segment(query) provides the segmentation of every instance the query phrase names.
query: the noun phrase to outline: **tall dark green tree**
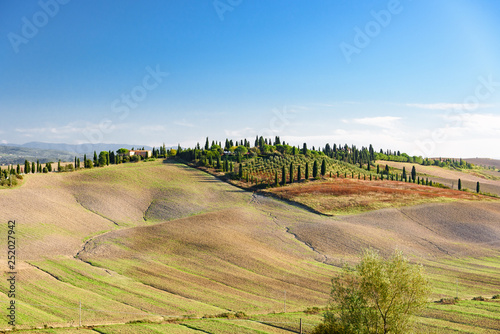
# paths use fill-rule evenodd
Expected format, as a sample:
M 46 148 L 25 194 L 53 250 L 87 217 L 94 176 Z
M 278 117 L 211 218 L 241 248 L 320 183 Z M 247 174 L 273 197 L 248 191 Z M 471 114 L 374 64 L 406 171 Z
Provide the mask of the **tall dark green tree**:
M 380 174 L 380 167 L 377 163 L 377 174 Z
M 413 166 L 411 172 L 411 176 L 413 181 L 415 181 L 416 177 L 417 177 L 416 174 L 417 174 L 416 171 L 415 166 Z
M 284 164 L 282 167 L 282 184 L 285 185 L 286 183 L 286 169 Z
M 31 167 L 31 171 L 32 173 L 36 173 L 37 171 L 36 166 L 34 161 L 33 160 Z
M 291 162 L 290 165 L 290 172 L 289 170 L 290 176 L 290 183 L 293 183 L 293 179 L 294 169 L 293 162 Z
M 307 155 L 308 153 L 307 144 L 305 143 L 304 142 L 302 150 L 302 154 Z
M 479 180 L 476 185 L 476 192 L 479 193 L 480 193 L 480 185 Z
M 84 161 L 83 159 L 84 163 L 84 168 L 88 168 L 87 165 L 87 157 L 85 153 L 84 156 Z
M 305 180 L 308 180 L 309 178 L 309 164 L 310 163 L 306 162 L 305 169 Z
M 20 164 L 17 164 L 16 173 L 19 174 L 20 174 Z
M 297 179 L 300 183 L 301 177 L 301 166 L 299 163 L 297 173 Z
M 461 179 L 458 179 L 458 190 L 461 190 L 462 188 Z
M 239 164 L 239 168 L 238 175 L 239 179 L 242 179 L 243 177 L 243 167 L 241 163 Z
M 98 165 L 98 157 L 96 151 L 94 151 L 94 155 L 93 160 L 94 167 L 97 167 Z
M 313 178 L 317 178 L 318 176 L 318 165 L 317 160 L 314 160 L 313 167 L 313 169 L 312 174 Z
M 324 159 L 322 161 L 321 170 L 321 174 L 323 177 L 326 173 L 326 160 Z
M 275 174 L 275 185 L 278 186 L 279 185 L 278 176 L 278 172 L 276 169 Z
M 101 151 L 99 155 L 98 161 L 98 165 L 101 167 L 103 167 L 107 165 L 108 163 L 108 152 L 106 151 Z
M 31 170 L 30 169 L 30 165 L 29 161 L 25 160 L 25 164 L 24 171 L 25 174 L 29 174 Z
M 404 166 L 403 165 L 402 178 L 406 180 L 407 176 L 406 175 L 406 170 Z
M 208 137 L 206 137 L 205 150 L 209 150 L 210 145 L 209 147 L 209 141 Z

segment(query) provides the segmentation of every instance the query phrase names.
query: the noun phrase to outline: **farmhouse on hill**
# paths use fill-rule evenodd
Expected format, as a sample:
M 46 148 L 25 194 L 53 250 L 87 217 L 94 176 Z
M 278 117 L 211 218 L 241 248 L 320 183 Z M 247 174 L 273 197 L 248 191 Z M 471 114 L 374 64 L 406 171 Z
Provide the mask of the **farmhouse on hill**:
M 130 157 L 135 156 L 133 155 L 138 155 L 145 159 L 152 157 L 152 151 L 150 150 L 129 150 L 129 152 L 128 152 Z

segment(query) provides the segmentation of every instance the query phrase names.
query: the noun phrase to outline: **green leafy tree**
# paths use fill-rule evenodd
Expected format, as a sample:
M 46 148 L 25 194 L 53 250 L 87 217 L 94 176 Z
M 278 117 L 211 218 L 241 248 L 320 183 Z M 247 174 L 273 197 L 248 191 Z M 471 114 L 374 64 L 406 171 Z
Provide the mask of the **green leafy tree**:
M 106 166 L 108 163 L 108 152 L 106 151 L 101 151 L 99 155 L 98 161 L 98 165 L 101 167 Z
M 244 145 L 240 145 L 233 151 L 237 154 L 241 156 L 244 156 L 248 151 L 247 147 L 244 146 Z
M 402 334 L 410 332 L 412 317 L 426 305 L 430 290 L 430 285 L 424 274 L 422 265 L 411 265 L 400 251 L 396 251 L 389 259 L 385 260 L 374 250 L 366 250 L 360 263 L 354 268 L 345 266 L 340 274 L 332 280 L 332 287 L 329 304 L 325 313 L 323 323 L 317 327 L 313 333 L 317 334 L 338 333 L 359 334 L 372 334 L 387 333 Z

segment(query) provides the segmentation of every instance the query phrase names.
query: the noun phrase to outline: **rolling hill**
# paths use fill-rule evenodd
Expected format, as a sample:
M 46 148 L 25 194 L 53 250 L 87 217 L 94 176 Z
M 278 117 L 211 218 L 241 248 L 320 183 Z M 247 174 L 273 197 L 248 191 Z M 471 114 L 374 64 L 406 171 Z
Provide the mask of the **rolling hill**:
M 176 162 L 155 162 L 124 164 L 69 173 L 30 174 L 20 188 L 0 190 L 0 221 L 16 220 L 18 247 L 18 323 L 20 327 L 43 326 L 69 326 L 77 324 L 81 302 L 83 323 L 89 325 L 111 324 L 143 319 L 154 321 L 168 320 L 172 317 L 213 315 L 241 311 L 251 315 L 283 311 L 285 290 L 287 311 L 301 311 L 309 307 L 325 305 L 328 298 L 331 278 L 343 263 L 355 261 L 363 248 L 373 247 L 385 254 L 396 248 L 401 249 L 414 260 L 425 264 L 435 286 L 433 298 L 451 297 L 457 288 L 447 283 L 459 278 L 461 297 L 498 294 L 500 278 L 494 274 L 500 263 L 500 202 L 475 201 L 427 204 L 378 210 L 357 215 L 326 217 L 282 201 L 242 190 L 205 173 Z M 7 302 L 7 281 L 0 282 L 0 302 Z M 6 254 L 1 253 L 0 266 L 6 267 Z M 7 328 L 6 319 L 1 317 L 0 328 Z M 6 235 L 7 225 L 1 224 L 0 233 Z M 432 314 L 422 321 L 435 321 Z

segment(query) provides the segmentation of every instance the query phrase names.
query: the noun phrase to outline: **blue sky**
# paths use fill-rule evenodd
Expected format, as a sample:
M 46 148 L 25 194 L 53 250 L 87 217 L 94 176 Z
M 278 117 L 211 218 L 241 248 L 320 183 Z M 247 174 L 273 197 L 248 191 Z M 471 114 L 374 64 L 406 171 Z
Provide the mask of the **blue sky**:
M 277 135 L 293 145 L 355 144 L 402 151 L 423 156 L 487 157 L 500 158 L 496 150 L 500 145 L 500 1 L 444 1 L 355 1 L 241 0 L 132 1 L 58 0 L 24 1 L 2 0 L 0 6 L 0 141 L 4 143 L 39 141 L 76 144 L 89 142 L 124 143 L 157 146 L 161 144 L 191 146 L 208 138 L 219 141 Z

